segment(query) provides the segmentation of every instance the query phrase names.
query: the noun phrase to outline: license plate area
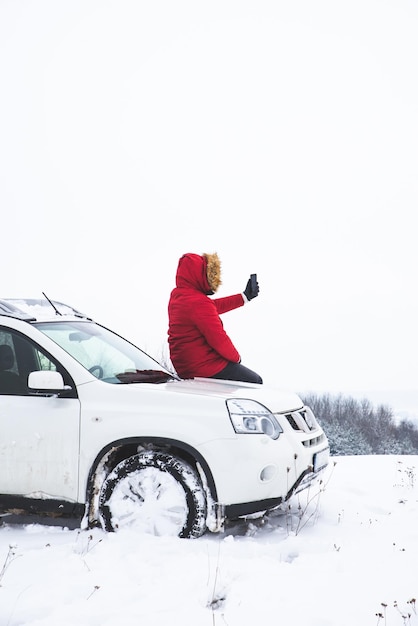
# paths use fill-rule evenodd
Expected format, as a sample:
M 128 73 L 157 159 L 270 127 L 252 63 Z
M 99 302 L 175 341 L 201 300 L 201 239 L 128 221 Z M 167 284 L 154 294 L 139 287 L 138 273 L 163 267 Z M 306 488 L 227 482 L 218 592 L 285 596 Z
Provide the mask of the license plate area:
M 319 471 L 328 465 L 330 455 L 330 451 L 329 447 L 328 447 L 314 454 L 313 459 L 313 471 L 317 472 Z

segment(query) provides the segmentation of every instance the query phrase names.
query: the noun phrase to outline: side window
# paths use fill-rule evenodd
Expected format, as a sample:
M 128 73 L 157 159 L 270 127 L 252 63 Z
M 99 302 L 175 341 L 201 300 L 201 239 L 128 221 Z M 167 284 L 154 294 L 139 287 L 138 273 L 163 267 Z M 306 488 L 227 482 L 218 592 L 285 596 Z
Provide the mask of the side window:
M 27 384 L 29 373 L 33 371 L 45 370 L 58 371 L 63 375 L 64 383 L 72 388 L 72 392 L 66 394 L 66 397 L 77 397 L 75 385 L 67 371 L 57 362 L 37 345 L 26 337 L 16 332 L 0 327 L 0 394 L 7 395 L 29 395 L 29 390 Z
M 13 338 L 12 333 L 0 328 L 0 394 L 13 395 L 19 395 L 23 393 L 24 386 L 19 374 Z
M 0 330 L 0 371 L 10 371 L 18 375 L 17 368 L 17 364 L 15 358 L 15 354 L 12 336 L 10 332 L 5 332 L 4 330 Z
M 35 356 L 36 360 L 38 363 L 38 370 L 44 370 L 57 371 L 57 368 L 55 364 L 43 353 L 37 348 L 35 346 Z

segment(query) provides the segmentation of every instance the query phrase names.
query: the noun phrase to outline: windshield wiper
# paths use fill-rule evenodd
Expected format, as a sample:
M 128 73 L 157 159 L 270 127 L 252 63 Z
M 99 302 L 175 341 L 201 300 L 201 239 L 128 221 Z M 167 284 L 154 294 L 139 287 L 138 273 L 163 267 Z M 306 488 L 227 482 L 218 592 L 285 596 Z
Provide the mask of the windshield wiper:
M 167 380 L 171 380 L 175 377 L 169 373 L 159 370 L 153 370 L 143 370 L 129 371 L 121 373 L 115 375 L 121 382 L 126 384 L 135 383 L 161 383 L 169 381 Z

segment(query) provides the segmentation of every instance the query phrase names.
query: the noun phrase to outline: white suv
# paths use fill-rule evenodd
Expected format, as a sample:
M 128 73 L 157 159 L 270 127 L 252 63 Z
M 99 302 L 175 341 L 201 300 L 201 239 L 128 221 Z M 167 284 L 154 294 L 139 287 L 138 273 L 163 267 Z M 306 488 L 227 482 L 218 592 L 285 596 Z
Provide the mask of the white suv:
M 68 306 L 46 300 L 0 300 L 0 515 L 18 512 L 78 517 L 83 528 L 99 525 L 108 531 L 130 526 L 159 535 L 198 537 L 206 531 L 220 531 L 226 520 L 271 510 L 317 479 L 329 461 L 329 449 L 326 436 L 309 408 L 295 395 L 261 385 L 209 379 L 182 380 L 131 343 Z

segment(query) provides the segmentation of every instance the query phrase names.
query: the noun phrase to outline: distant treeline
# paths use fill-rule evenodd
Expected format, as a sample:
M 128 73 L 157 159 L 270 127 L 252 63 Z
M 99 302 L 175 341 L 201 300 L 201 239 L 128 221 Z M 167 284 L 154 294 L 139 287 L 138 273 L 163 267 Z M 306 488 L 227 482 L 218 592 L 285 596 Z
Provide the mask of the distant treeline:
M 404 454 L 418 454 L 418 429 L 411 421 L 404 419 L 397 424 L 391 407 L 384 405 L 378 405 L 375 409 L 369 400 L 365 399 L 359 400 L 341 395 L 319 395 L 311 394 L 299 394 L 305 403 L 310 406 L 327 435 L 330 444 L 331 454 L 336 455 Z

